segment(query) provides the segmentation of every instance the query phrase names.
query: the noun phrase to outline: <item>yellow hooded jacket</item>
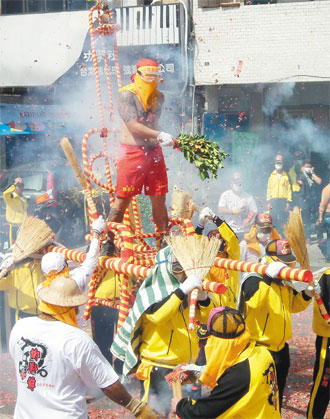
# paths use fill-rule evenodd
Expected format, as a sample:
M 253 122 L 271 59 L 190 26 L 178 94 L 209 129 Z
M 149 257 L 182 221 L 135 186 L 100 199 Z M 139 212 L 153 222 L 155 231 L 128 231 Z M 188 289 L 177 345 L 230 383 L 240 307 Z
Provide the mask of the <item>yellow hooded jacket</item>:
M 38 285 L 45 279 L 40 267 L 40 261 L 35 259 L 28 259 L 23 265 L 14 269 L 4 278 L 0 280 L 0 290 L 8 290 L 8 302 L 10 307 L 30 314 L 38 314 L 38 304 L 39 302 L 37 292 Z
M 272 357 L 268 350 L 250 343 L 249 347 L 241 353 L 235 364 L 227 369 L 219 378 L 216 385 L 208 397 L 204 397 L 195 401 L 190 399 L 183 399 L 178 403 L 176 411 L 179 417 L 223 418 L 266 419 L 274 418 L 280 419 L 280 416 L 275 365 Z
M 247 249 L 253 253 L 255 253 L 258 257 L 263 256 L 261 253 L 259 243 L 257 237 L 257 226 L 253 225 L 248 233 L 245 234 L 244 237 L 245 240 L 247 245 Z M 275 228 L 273 228 L 270 238 L 270 241 L 280 239 L 280 236 Z
M 236 309 L 239 289 L 239 272 L 217 267 L 212 267 L 206 278 L 208 280 L 222 283 L 227 286 L 227 291 L 221 295 L 214 294 L 212 298 L 216 306 L 225 305 Z M 230 227 L 224 221 L 218 228 L 221 235 L 226 242 L 226 251 L 228 255 L 228 258 L 238 260 L 240 259 L 240 252 L 239 241 L 236 235 Z
M 8 189 L 3 192 L 3 198 L 6 204 L 6 219 L 8 223 L 15 224 L 21 224 L 25 215 L 27 214 L 27 209 L 28 205 L 26 197 L 23 196 L 21 199 L 15 190 L 15 185 L 11 185 Z
M 268 201 L 271 199 L 284 199 L 290 202 L 292 201 L 292 194 L 291 185 L 287 173 L 285 172 L 282 173 L 280 180 L 278 179 L 278 175 L 275 169 L 271 174 L 268 179 L 267 192 L 266 200 Z
M 301 188 L 300 189 L 300 185 L 297 182 L 297 176 L 294 165 L 293 167 L 291 167 L 288 173 L 289 176 L 291 180 L 292 187 L 292 191 L 295 192 L 299 192 Z
M 324 337 L 330 338 L 330 327 L 328 323 L 324 319 L 320 311 L 317 303 L 314 298 L 313 315 L 313 330 L 316 335 Z M 325 306 L 329 314 L 330 306 L 330 267 L 321 277 L 319 283 L 321 287 L 321 296 Z
M 246 323 L 251 335 L 251 339 L 265 346 L 270 350 L 275 351 L 280 351 L 292 336 L 291 317 L 291 313 L 296 313 L 305 310 L 312 300 L 303 292 L 299 293 L 289 286 L 283 285 L 281 281 L 276 279 L 271 280 L 266 276 L 262 277 L 257 274 L 252 274 L 247 276 L 242 285 L 241 297 L 244 304 L 244 315 Z
M 198 357 L 199 351 L 199 340 L 196 329 L 192 331 L 188 330 L 189 318 L 189 307 L 187 298 L 179 288 L 164 300 L 151 306 L 142 316 L 142 343 L 140 349 L 140 357 L 152 365 L 173 368 L 182 363 L 194 363 Z M 203 306 L 203 302 L 198 302 L 195 318 L 202 323 L 207 324 L 209 313 L 214 306 L 208 298 Z

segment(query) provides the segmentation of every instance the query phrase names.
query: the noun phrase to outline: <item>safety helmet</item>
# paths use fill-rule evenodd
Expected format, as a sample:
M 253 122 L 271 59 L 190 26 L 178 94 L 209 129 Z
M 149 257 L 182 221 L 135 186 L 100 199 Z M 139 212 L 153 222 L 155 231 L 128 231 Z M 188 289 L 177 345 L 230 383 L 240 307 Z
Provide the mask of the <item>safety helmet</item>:
M 60 272 L 64 269 L 66 265 L 66 261 L 64 257 L 61 253 L 51 252 L 49 252 L 42 257 L 41 262 L 41 268 L 43 272 L 47 275 L 52 274 L 50 273 L 56 274 Z

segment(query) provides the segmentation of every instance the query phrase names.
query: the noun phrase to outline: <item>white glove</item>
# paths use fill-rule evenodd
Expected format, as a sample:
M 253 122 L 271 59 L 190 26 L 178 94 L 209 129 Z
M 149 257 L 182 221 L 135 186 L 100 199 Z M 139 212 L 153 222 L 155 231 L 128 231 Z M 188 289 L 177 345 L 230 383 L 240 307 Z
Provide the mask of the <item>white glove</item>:
M 198 301 L 204 301 L 208 298 L 208 294 L 207 291 L 201 290 L 199 290 L 198 293 Z
M 200 277 L 193 275 L 191 275 L 186 278 L 184 282 L 180 285 L 180 289 L 182 290 L 185 295 L 189 294 L 193 289 L 197 288 L 200 290 L 202 290 L 202 280 Z
M 1 270 L 6 269 L 7 269 L 11 268 L 14 264 L 15 263 L 13 259 L 11 254 L 8 254 L 7 256 L 6 254 L 2 262 L 1 266 Z
M 186 371 L 190 373 L 190 380 L 193 381 L 192 377 L 196 378 L 195 379 L 195 383 L 198 383 L 198 381 L 203 372 L 204 372 L 206 365 L 202 366 L 200 366 L 193 364 L 186 364 L 188 365 L 184 365 L 181 367 L 182 371 Z
M 180 368 L 184 371 L 191 371 L 195 372 L 200 373 L 204 370 L 205 366 L 200 366 L 193 364 L 186 364 L 188 365 L 184 365 Z
M 95 233 L 100 235 L 102 232 L 106 230 L 106 224 L 104 219 L 102 215 L 97 219 L 92 222 L 92 231 Z
M 313 296 L 313 291 L 320 295 L 321 291 L 321 288 L 318 282 L 315 280 L 314 282 L 307 286 L 307 287 L 304 291 L 306 295 L 310 297 L 311 299 Z
M 157 135 L 157 139 L 162 146 L 173 146 L 174 144 L 174 140 L 171 134 L 163 132 L 160 132 L 158 136 Z
M 271 278 L 273 278 L 277 277 L 281 269 L 287 267 L 287 265 L 281 262 L 277 261 L 276 261 L 269 264 L 266 270 L 266 275 Z
M 206 207 L 200 212 L 198 220 L 198 225 L 202 226 L 200 227 L 205 227 L 205 226 L 209 220 L 213 220 L 214 216 L 215 218 L 215 213 L 208 207 Z

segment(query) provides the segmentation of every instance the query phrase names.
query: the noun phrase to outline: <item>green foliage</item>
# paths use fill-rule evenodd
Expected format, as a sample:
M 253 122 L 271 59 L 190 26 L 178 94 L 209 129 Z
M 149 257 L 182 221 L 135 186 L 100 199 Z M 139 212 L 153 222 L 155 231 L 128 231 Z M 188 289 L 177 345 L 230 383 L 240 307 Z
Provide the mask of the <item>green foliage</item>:
M 212 142 L 206 138 L 206 135 L 201 135 L 197 134 L 193 135 L 182 133 L 181 132 L 175 142 L 176 147 L 182 152 L 186 160 L 194 165 L 199 170 L 199 174 L 202 180 L 209 179 L 212 177 L 217 178 L 218 168 L 223 168 L 223 160 L 229 155 L 223 151 L 216 142 Z

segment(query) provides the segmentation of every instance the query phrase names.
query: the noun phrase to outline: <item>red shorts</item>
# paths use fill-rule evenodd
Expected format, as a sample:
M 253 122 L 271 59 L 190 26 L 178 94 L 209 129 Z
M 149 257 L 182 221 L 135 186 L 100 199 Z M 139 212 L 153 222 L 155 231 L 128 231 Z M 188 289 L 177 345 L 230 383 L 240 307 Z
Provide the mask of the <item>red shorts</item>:
M 162 150 L 160 146 L 150 149 L 143 147 L 128 145 L 120 145 L 119 158 L 117 168 L 117 177 L 116 196 L 122 198 L 131 197 L 141 193 L 144 186 L 145 195 L 165 195 L 168 191 L 168 185 L 167 172 L 163 155 Z

